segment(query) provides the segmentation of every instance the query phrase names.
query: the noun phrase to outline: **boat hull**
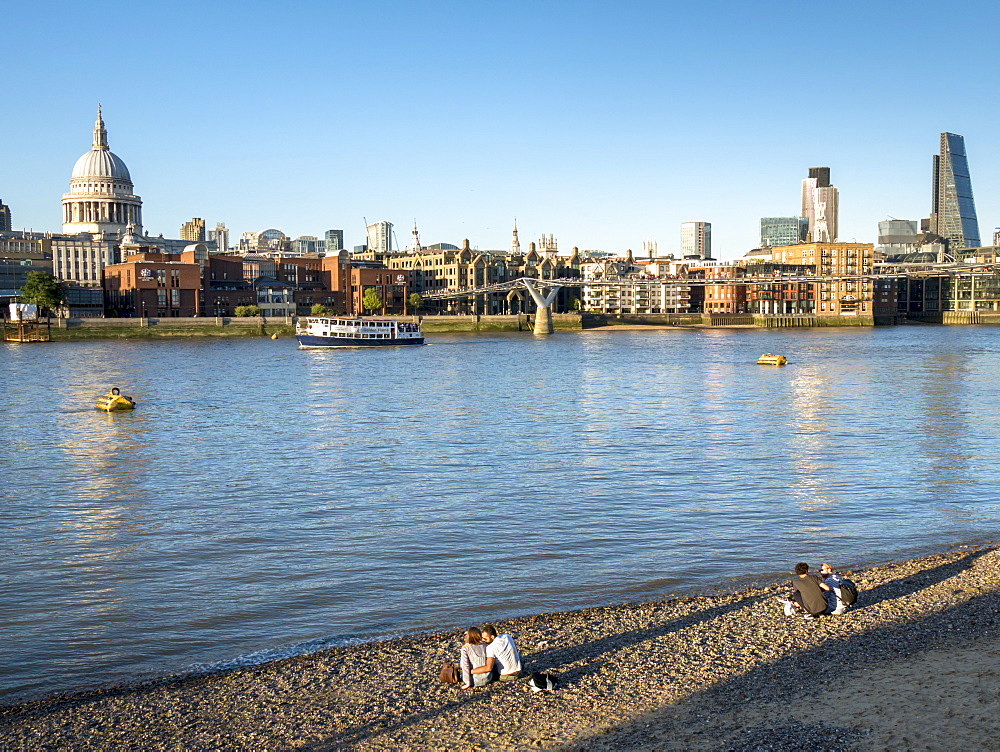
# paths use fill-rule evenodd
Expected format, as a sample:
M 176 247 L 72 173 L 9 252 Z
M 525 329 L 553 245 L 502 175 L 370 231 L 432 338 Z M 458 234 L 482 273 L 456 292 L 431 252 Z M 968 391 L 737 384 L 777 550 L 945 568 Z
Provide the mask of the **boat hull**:
M 296 336 L 300 349 L 355 348 L 387 347 L 418 345 L 424 345 L 424 337 L 374 339 L 347 337 L 325 337 L 313 335 L 300 334 Z

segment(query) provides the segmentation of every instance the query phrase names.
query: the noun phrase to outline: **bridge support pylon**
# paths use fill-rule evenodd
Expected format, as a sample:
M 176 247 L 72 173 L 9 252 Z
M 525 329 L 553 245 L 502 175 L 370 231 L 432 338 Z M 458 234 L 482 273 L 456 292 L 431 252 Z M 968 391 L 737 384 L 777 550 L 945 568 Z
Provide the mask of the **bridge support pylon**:
M 554 333 L 551 305 L 558 293 L 559 287 L 553 287 L 546 295 L 534 287 L 531 281 L 526 279 L 522 282 L 531 295 L 536 305 L 533 333 L 537 335 L 548 335 Z

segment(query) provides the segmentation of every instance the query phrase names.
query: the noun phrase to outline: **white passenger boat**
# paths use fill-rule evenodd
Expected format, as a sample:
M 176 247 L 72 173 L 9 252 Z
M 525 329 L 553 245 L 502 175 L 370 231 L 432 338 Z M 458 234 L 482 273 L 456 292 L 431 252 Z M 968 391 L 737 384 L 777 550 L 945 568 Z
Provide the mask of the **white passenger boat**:
M 346 348 L 415 345 L 424 345 L 424 338 L 418 323 L 399 321 L 389 319 L 322 317 L 308 317 L 299 319 L 296 328 L 296 337 L 300 348 Z

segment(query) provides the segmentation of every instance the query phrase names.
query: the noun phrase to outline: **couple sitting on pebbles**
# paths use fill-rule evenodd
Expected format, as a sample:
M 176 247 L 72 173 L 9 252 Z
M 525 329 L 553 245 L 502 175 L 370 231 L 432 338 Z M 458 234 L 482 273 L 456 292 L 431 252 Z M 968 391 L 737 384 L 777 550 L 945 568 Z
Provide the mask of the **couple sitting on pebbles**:
M 495 681 L 505 682 L 515 680 L 521 677 L 522 662 L 512 637 L 506 633 L 498 635 L 493 625 L 486 624 L 481 627 L 470 627 L 466 632 L 465 641 L 461 650 L 461 660 L 462 688 L 481 687 Z
M 823 614 L 842 615 L 847 608 L 842 587 L 845 583 L 842 577 L 827 563 L 822 564 L 818 575 L 809 573 L 809 564 L 799 562 L 795 567 L 796 577 L 791 581 L 795 591 L 788 600 L 780 599 L 786 616 L 800 615 L 806 618 L 816 618 Z

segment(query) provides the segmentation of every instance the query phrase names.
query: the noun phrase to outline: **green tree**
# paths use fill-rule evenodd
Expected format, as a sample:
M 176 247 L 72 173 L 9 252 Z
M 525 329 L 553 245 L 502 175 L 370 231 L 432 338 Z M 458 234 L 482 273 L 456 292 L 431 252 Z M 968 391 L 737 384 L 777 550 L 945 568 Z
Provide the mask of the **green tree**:
M 423 298 L 419 293 L 413 292 L 408 297 L 408 306 L 411 311 L 419 311 L 423 305 Z
M 260 315 L 260 310 L 258 306 L 254 305 L 243 305 L 235 307 L 234 314 L 237 317 L 256 317 Z
M 335 315 L 333 310 L 324 304 L 317 303 L 312 305 L 310 310 L 312 316 L 331 316 Z
M 370 287 L 365 289 L 362 301 L 363 308 L 368 311 L 374 311 L 374 310 L 383 308 L 383 301 L 375 287 Z
M 27 273 L 25 282 L 21 289 L 20 302 L 37 305 L 40 312 L 55 309 L 61 306 L 65 298 L 64 293 L 51 274 L 44 272 L 33 271 Z

